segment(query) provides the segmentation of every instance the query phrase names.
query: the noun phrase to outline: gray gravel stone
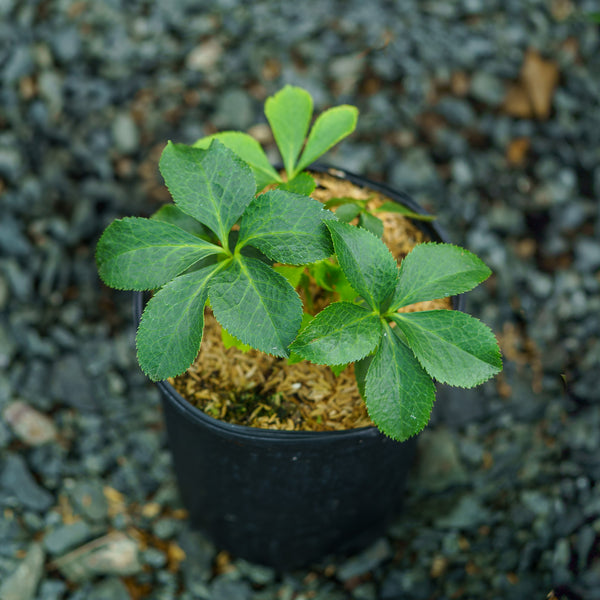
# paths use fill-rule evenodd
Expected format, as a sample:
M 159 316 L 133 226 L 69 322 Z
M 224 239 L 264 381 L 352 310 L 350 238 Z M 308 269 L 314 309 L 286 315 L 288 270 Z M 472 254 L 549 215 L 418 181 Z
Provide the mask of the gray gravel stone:
M 67 589 L 67 585 L 64 581 L 56 579 L 46 579 L 40 584 L 36 600 L 62 600 L 65 596 Z
M 415 148 L 408 151 L 403 158 L 395 167 L 391 176 L 391 183 L 399 189 L 411 192 L 418 190 L 428 189 L 436 184 L 438 179 L 433 163 L 425 150 L 421 148 Z
M 8 327 L 0 320 L 0 367 L 5 368 L 9 366 L 13 359 L 17 351 L 17 346 L 12 336 L 9 332 Z
M 96 585 L 88 596 L 88 600 L 130 600 L 131 596 L 126 586 L 120 579 L 112 577 L 105 580 Z
M 392 557 L 393 551 L 387 539 L 381 538 L 361 553 L 349 559 L 340 565 L 337 571 L 338 578 L 342 581 L 347 581 L 352 578 L 357 577 L 375 569 L 385 561 Z
M 185 529 L 178 535 L 177 542 L 186 554 L 186 558 L 182 565 L 182 568 L 186 589 L 193 594 L 201 595 L 206 588 L 206 584 L 210 578 L 213 562 L 216 550 L 214 546 L 202 533 Z
M 89 525 L 84 521 L 76 521 L 75 523 L 60 526 L 47 533 L 44 538 L 44 547 L 48 553 L 54 556 L 61 555 L 82 544 L 91 537 L 91 530 Z
M 434 431 L 426 431 L 420 436 L 418 449 L 419 453 L 419 467 L 416 475 L 420 486 L 433 492 L 439 492 L 457 486 L 465 484 L 468 479 L 466 470 L 462 464 L 457 446 L 453 435 L 446 428 L 439 428 Z
M 470 92 L 475 99 L 484 103 L 492 107 L 496 107 L 500 105 L 504 99 L 506 92 L 505 86 L 502 80 L 487 72 L 483 71 L 477 71 L 471 79 L 470 88 Z
M 462 497 L 458 503 L 449 514 L 440 517 L 436 519 L 437 525 L 444 528 L 473 530 L 481 525 L 490 524 L 491 520 L 491 512 L 485 507 L 474 497 L 467 495 Z
M 54 496 L 42 487 L 38 485 L 30 472 L 24 459 L 21 455 L 10 453 L 4 457 L 4 462 L 0 477 L 0 487 L 13 496 L 25 507 L 33 511 L 42 513 L 50 508 L 54 503 Z
M 97 409 L 92 390 L 91 381 L 85 372 L 79 358 L 75 354 L 70 354 L 60 358 L 54 365 L 50 390 L 52 395 L 58 402 L 66 404 L 85 412 Z
M 215 579 L 210 588 L 211 600 L 249 600 L 252 596 L 252 590 L 247 582 L 232 580 L 224 576 L 222 576 Z
M 34 543 L 29 548 L 25 557 L 13 574 L 6 578 L 0 585 L 0 597 L 3 600 L 33 600 L 39 583 L 44 571 L 44 552 L 40 544 Z
M 129 113 L 119 113 L 115 118 L 112 125 L 112 134 L 114 143 L 117 149 L 124 154 L 131 154 L 138 149 L 140 141 L 139 131 L 137 126 Z
M 575 246 L 575 263 L 579 270 L 586 272 L 593 272 L 600 269 L 600 243 L 596 240 L 585 238 L 583 238 L 576 241 Z
M 93 522 L 101 522 L 106 520 L 108 516 L 108 504 L 104 494 L 102 482 L 99 480 L 83 480 L 76 482 L 68 491 L 70 497 L 74 508 L 87 519 Z
M 232 129 L 244 131 L 254 124 L 255 116 L 252 104 L 246 92 L 238 89 L 230 89 L 224 93 L 220 100 L 218 110 L 213 119 L 216 126 L 222 129 Z

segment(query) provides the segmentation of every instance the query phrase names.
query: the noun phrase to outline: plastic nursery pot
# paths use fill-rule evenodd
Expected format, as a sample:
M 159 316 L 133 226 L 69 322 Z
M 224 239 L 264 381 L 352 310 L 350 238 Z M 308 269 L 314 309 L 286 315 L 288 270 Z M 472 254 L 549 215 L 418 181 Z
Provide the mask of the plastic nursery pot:
M 281 569 L 303 566 L 329 555 L 345 555 L 359 550 L 382 534 L 401 507 L 406 478 L 413 461 L 416 444 L 415 438 L 401 443 L 390 440 L 373 427 L 327 432 L 278 431 L 230 424 L 213 418 L 190 404 L 167 382 L 159 382 L 169 442 L 181 495 L 192 525 L 207 534 L 219 549 L 226 549 L 235 556 Z M 408 196 L 338 169 L 328 173 L 379 192 L 419 213 L 425 212 Z M 435 224 L 418 222 L 432 240 L 447 241 L 446 236 Z M 143 295 L 137 292 L 134 297 L 134 314 L 138 324 L 143 308 Z M 461 309 L 462 298 L 454 298 L 454 308 Z M 327 167 L 310 167 L 315 171 L 327 171 Z

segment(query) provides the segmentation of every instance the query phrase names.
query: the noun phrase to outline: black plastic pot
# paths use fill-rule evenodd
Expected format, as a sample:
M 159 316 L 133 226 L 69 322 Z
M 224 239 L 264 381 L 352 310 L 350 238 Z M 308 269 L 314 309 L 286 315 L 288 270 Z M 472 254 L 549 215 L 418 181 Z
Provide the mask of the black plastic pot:
M 220 549 L 226 549 L 235 556 L 283 569 L 301 566 L 331 554 L 344 555 L 358 550 L 382 534 L 400 508 L 407 474 L 412 464 L 416 445 L 415 438 L 401 444 L 388 439 L 372 427 L 330 432 L 295 432 L 267 430 L 229 424 L 212 418 L 186 401 L 168 382 L 159 382 L 169 440 L 182 499 L 189 512 L 191 525 L 204 531 Z M 326 171 L 377 191 L 421 214 L 425 212 L 408 196 L 338 169 L 311 166 L 311 170 Z M 417 223 L 433 240 L 447 241 L 446 236 L 436 224 Z M 143 309 L 143 296 L 138 292 L 134 298 L 135 319 L 138 323 Z M 462 298 L 454 298 L 455 308 L 462 309 Z

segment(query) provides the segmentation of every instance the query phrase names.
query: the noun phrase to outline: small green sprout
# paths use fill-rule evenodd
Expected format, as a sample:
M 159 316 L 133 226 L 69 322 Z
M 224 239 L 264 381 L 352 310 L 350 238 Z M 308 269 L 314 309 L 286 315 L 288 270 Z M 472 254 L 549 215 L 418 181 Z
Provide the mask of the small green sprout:
M 309 132 L 313 111 L 313 100 L 309 93 L 301 88 L 288 85 L 273 96 L 268 98 L 265 104 L 265 114 L 269 123 L 283 162 L 287 178 L 286 183 L 271 165 L 264 151 L 258 142 L 248 134 L 236 131 L 224 131 L 200 139 L 194 145 L 200 148 L 207 148 L 213 139 L 217 139 L 232 150 L 252 168 L 259 191 L 269 184 L 278 184 L 289 191 L 309 195 L 315 188 L 314 180 L 304 170 L 335 145 L 354 131 L 359 113 L 356 107 L 347 105 L 336 106 L 325 111 L 318 116 Z

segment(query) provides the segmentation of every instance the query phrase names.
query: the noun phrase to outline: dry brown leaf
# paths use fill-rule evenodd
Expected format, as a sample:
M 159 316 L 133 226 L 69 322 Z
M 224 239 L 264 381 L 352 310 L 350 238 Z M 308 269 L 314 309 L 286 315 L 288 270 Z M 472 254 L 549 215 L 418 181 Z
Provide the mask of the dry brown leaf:
M 541 119 L 547 119 L 550 113 L 553 95 L 559 78 L 559 72 L 557 64 L 553 61 L 543 59 L 536 50 L 530 49 L 526 54 L 521 73 L 521 78 L 532 105 L 533 110 L 536 116 Z
M 548 118 L 551 111 L 553 95 L 559 79 L 559 70 L 557 65 L 554 61 L 544 59 L 535 49 L 529 49 L 526 54 L 521 70 L 519 81 L 509 86 L 503 105 L 503 110 L 511 116 L 522 118 L 529 118 L 533 117 L 544 120 Z
M 531 118 L 533 115 L 532 107 L 526 91 L 520 83 L 513 83 L 509 85 L 503 104 L 503 111 L 511 116 L 519 118 Z

